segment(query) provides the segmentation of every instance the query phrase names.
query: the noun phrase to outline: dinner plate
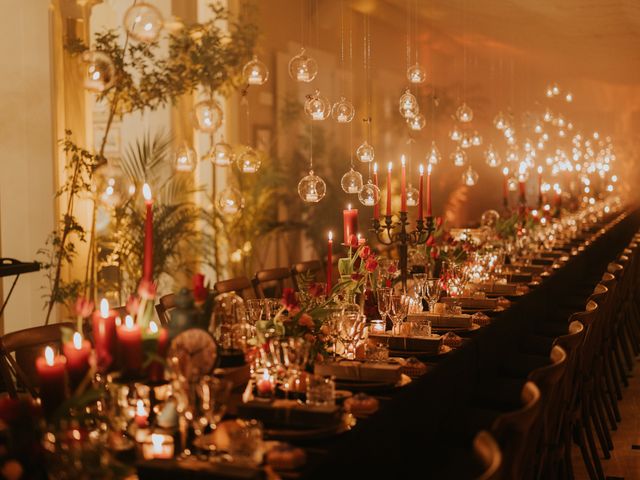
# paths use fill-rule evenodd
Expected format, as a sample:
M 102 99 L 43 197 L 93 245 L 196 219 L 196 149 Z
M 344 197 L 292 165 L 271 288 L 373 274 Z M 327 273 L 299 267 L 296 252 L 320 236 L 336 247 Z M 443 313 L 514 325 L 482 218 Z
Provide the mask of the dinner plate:
M 460 333 L 476 331 L 482 327 L 478 324 L 472 323 L 471 327 L 436 327 L 432 326 L 432 331 L 441 332 L 453 332 Z
M 415 357 L 419 359 L 426 358 L 432 358 L 437 357 L 448 354 L 452 351 L 451 347 L 445 344 L 441 345 L 438 353 L 436 353 L 425 351 L 418 351 L 396 350 L 390 350 L 388 354 L 398 357 L 404 358 Z
M 402 373 L 400 380 L 395 384 L 387 382 L 367 382 L 355 381 L 336 379 L 335 383 L 337 388 L 351 391 L 355 391 L 367 393 L 381 390 L 385 390 L 402 387 L 412 382 L 410 377 Z

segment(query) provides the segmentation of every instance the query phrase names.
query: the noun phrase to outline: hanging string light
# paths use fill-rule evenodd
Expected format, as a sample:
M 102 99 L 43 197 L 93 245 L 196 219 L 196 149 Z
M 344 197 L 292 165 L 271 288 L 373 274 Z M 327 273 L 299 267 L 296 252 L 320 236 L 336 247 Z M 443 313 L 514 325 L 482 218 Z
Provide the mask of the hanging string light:
M 347 123 L 351 122 L 355 114 L 355 107 L 345 96 L 341 96 L 339 100 L 333 104 L 332 111 L 332 118 L 339 123 Z M 340 55 L 340 66 L 341 72 L 344 72 L 344 1 L 342 0 L 341 3 L 341 32 Z M 349 47 L 350 67 L 351 65 L 352 55 L 351 34 L 351 30 L 350 28 L 349 39 Z

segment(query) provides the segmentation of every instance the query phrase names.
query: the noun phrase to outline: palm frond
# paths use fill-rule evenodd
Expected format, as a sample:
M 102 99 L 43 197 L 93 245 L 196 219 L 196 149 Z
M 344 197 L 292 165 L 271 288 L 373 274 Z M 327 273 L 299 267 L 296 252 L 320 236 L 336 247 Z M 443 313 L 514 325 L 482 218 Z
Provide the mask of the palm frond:
M 144 136 L 128 146 L 122 158 L 120 166 L 131 182 L 137 185 L 145 182 L 152 183 L 156 183 L 161 174 L 160 167 L 168 164 L 168 154 L 170 150 L 171 140 L 169 136 L 163 132 L 158 132 L 152 135 L 148 132 Z

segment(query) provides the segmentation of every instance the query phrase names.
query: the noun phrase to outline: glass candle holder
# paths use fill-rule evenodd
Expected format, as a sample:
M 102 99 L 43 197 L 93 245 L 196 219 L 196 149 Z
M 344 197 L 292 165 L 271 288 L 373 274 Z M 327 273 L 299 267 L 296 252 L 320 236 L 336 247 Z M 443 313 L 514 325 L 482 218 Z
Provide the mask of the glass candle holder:
M 144 459 L 148 460 L 155 459 L 171 459 L 174 455 L 174 441 L 172 436 L 160 433 L 152 433 L 148 439 L 142 444 L 142 451 Z
M 372 320 L 370 324 L 370 331 L 372 334 L 376 334 L 385 333 L 386 329 L 385 321 L 381 320 Z
M 255 383 L 256 387 L 256 396 L 262 398 L 273 398 L 275 394 L 276 388 L 276 379 L 275 375 L 271 373 L 268 369 L 264 368 L 256 371 L 254 378 Z

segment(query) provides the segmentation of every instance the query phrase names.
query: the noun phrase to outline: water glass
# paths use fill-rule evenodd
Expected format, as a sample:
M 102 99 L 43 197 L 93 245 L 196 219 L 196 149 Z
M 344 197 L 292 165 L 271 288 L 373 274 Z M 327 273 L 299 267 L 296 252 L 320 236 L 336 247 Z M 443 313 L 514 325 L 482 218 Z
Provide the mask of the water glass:
M 258 465 L 262 462 L 264 454 L 263 435 L 263 426 L 258 420 L 245 420 L 240 422 L 239 428 L 235 429 L 231 429 L 228 433 L 230 441 L 228 450 L 234 461 L 241 464 Z
M 443 288 L 442 282 L 440 278 L 427 278 L 424 283 L 424 293 L 429 307 L 429 311 L 433 313 L 435 305 L 439 300 L 441 296 Z
M 313 406 L 333 406 L 335 403 L 335 381 L 330 377 L 325 377 L 318 375 L 308 375 L 307 378 L 306 403 Z

